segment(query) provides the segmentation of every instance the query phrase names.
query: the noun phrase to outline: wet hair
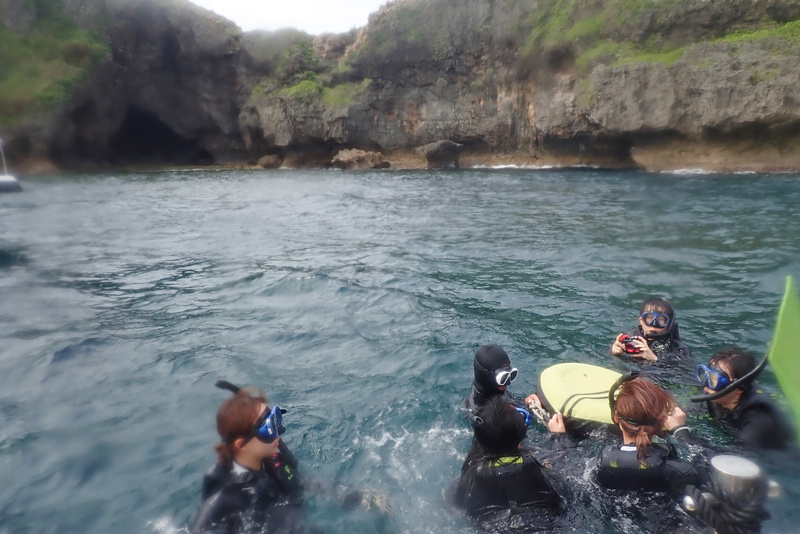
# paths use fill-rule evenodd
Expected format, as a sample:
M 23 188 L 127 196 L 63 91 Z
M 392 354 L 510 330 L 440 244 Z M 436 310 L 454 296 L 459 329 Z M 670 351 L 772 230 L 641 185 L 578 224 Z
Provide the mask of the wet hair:
M 266 396 L 256 388 L 243 388 L 224 401 L 218 410 L 216 417 L 217 432 L 223 441 L 215 446 L 220 464 L 230 466 L 234 456 L 233 443 L 240 438 L 246 438 L 252 435 L 253 427 L 260 413 L 263 404 L 269 404 Z
M 675 311 L 672 305 L 668 300 L 661 298 L 649 298 L 643 302 L 640 308 L 640 314 L 642 314 L 646 311 L 654 311 L 666 314 L 670 317 L 671 324 L 675 317 Z
M 744 376 L 754 369 L 756 365 L 755 357 L 749 352 L 735 345 L 728 345 L 723 347 L 711 357 L 710 362 L 717 366 L 724 362 L 725 370 L 731 380 L 735 380 Z
M 476 413 L 473 419 L 473 427 L 475 439 L 471 448 L 467 455 L 465 464 L 500 458 L 518 453 L 519 446 L 526 434 L 527 429 L 525 425 L 524 419 L 518 411 L 499 396 L 493 396 Z
M 637 378 L 621 384 L 616 401 L 615 410 L 620 427 L 627 433 L 635 436 L 636 444 L 637 458 L 642 465 L 647 456 L 647 448 L 651 444 L 653 436 L 661 432 L 664 421 L 677 404 L 671 395 L 650 381 L 641 378 Z

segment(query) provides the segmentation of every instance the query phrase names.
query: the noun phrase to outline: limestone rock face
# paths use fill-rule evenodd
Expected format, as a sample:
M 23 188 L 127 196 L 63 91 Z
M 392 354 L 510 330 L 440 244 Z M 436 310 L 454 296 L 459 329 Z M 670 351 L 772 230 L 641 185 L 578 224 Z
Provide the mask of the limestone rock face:
M 394 0 L 372 15 L 366 27 L 340 35 L 307 36 L 298 31 L 241 33 L 235 25 L 184 0 L 60 0 L 66 13 L 91 28 L 103 20 L 111 55 L 46 126 L 31 130 L 24 144 L 12 137 L 7 148 L 45 146 L 50 159 L 62 167 L 145 164 L 195 164 L 255 161 L 264 154 L 278 154 L 283 167 L 321 167 L 371 164 L 367 159 L 338 156 L 348 149 L 385 154 L 412 152 L 417 147 L 440 143 L 427 158 L 429 167 L 448 167 L 482 155 L 511 154 L 529 161 L 662 168 L 677 160 L 668 153 L 679 151 L 683 164 L 733 161 L 732 154 L 772 158 L 778 169 L 800 168 L 800 85 L 800 45 L 778 33 L 769 39 L 718 40 L 736 30 L 800 23 L 800 0 L 695 0 L 643 2 L 638 10 L 602 20 L 598 18 L 611 3 L 600 0 L 570 3 L 574 15 L 602 21 L 603 39 L 645 49 L 653 45 L 679 51 L 671 61 L 633 60 L 619 63 L 613 54 L 584 66 L 593 45 L 587 36 L 561 42 L 530 40 L 547 18 L 554 1 L 525 2 L 472 0 Z M 25 0 L 0 0 L 0 23 L 26 25 L 36 14 Z
M 389 168 L 389 163 L 381 153 L 377 152 L 371 152 L 355 149 L 346 149 L 340 151 L 333 159 L 331 163 L 333 167 L 346 170 L 361 169 L 372 169 Z
M 464 145 L 447 140 L 441 140 L 422 146 L 417 149 L 427 159 L 427 169 L 459 169 L 459 154 Z
M 530 7 L 520 3 L 465 0 L 453 8 L 435 0 L 399 0 L 383 7 L 361 31 L 346 54 L 350 80 L 372 80 L 367 90 L 343 108 L 326 107 L 322 98 L 307 102 L 286 97 L 263 98 L 250 108 L 255 137 L 278 147 L 325 146 L 352 146 L 392 152 L 448 139 L 463 145 L 463 153 L 513 153 L 577 163 L 617 166 L 638 165 L 645 151 L 678 143 L 699 146 L 738 145 L 742 136 L 753 136 L 790 152 L 800 127 L 800 88 L 792 81 L 798 70 L 800 53 L 777 53 L 774 41 L 744 41 L 733 45 L 711 40 L 769 17 L 777 22 L 800 19 L 800 0 L 690 2 L 664 15 L 645 12 L 614 29 L 623 38 L 643 45 L 652 41 L 689 45 L 684 55 L 670 66 L 656 61 L 614 66 L 602 63 L 584 72 L 575 65 L 580 50 L 567 47 L 540 50 L 523 58 L 511 43 L 522 40 L 513 29 L 531 16 Z M 585 2 L 589 10 L 603 2 Z
M 258 161 L 258 166 L 265 169 L 275 169 L 280 167 L 282 162 L 280 156 L 276 155 L 266 155 L 261 157 Z
M 156 164 L 203 164 L 241 159 L 247 154 L 238 123 L 238 117 L 244 98 L 245 63 L 239 42 L 239 29 L 212 13 L 183 2 L 161 2 L 154 0 L 106 0 L 109 25 L 106 31 L 112 58 L 100 67 L 89 82 L 77 91 L 58 119 L 49 149 L 52 158 L 62 166 L 71 167 L 89 161 L 99 165 Z

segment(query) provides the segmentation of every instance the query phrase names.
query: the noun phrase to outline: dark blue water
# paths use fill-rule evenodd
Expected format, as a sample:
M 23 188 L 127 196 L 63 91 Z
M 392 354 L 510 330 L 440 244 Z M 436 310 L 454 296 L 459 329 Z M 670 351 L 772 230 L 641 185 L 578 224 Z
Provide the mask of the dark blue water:
M 309 520 L 327 532 L 473 532 L 467 521 L 443 508 L 441 490 L 457 475 L 472 436 L 457 407 L 470 388 L 474 349 L 487 342 L 502 344 L 522 373 L 511 389 L 521 396 L 534 390 L 539 371 L 558 361 L 579 361 L 615 366 L 607 351 L 613 336 L 633 325 L 640 302 L 653 294 L 668 297 L 676 305 L 683 338 L 702 361 L 721 345 L 732 342 L 764 355 L 788 274 L 800 276 L 800 175 L 685 176 L 593 171 L 474 170 L 458 172 L 171 172 L 23 180 L 24 193 L 0 197 L 0 533 L 33 532 L 141 533 L 183 531 L 198 509 L 201 474 L 214 460 L 214 413 L 226 394 L 212 387 L 216 379 L 260 386 L 288 411 L 286 441 L 300 459 L 304 474 L 386 494 L 396 515 L 360 510 L 346 512 L 320 498 L 310 502 Z M 582 497 L 569 516 L 574 532 L 622 532 L 639 530 L 636 499 L 624 501 L 623 512 L 596 496 L 588 474 L 598 446 L 586 442 L 572 451 L 568 479 Z M 796 532 L 800 486 L 798 463 L 782 454 L 759 460 L 784 486 L 784 495 L 768 503 L 773 517 L 763 532 Z M 676 373 L 673 390 L 683 404 L 697 390 Z M 545 456 L 551 447 L 550 437 L 534 427 L 530 443 Z M 700 435 L 722 439 L 694 412 L 689 421 Z M 769 391 L 780 393 L 770 369 L 760 379 Z

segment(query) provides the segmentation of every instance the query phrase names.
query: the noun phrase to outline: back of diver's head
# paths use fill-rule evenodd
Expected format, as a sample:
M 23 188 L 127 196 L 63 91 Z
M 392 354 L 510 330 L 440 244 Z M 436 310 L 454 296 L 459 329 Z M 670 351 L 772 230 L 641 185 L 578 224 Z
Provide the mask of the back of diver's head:
M 510 366 L 510 360 L 504 349 L 498 345 L 492 344 L 480 346 L 475 355 L 473 364 L 474 370 L 474 382 L 479 391 L 487 395 L 496 395 L 502 393 L 498 385 L 495 377 L 497 369 Z
M 473 419 L 473 426 L 475 438 L 486 453 L 495 454 L 515 454 L 526 434 L 525 420 L 515 408 L 506 402 L 499 396 L 493 396 L 478 410 Z
M 652 441 L 652 437 L 660 432 L 664 421 L 676 405 L 674 398 L 667 392 L 652 382 L 642 378 L 637 378 L 624 382 L 620 387 L 615 406 L 615 420 L 624 431 L 634 436 L 636 446 L 637 458 L 642 464 L 647 455 L 647 448 Z

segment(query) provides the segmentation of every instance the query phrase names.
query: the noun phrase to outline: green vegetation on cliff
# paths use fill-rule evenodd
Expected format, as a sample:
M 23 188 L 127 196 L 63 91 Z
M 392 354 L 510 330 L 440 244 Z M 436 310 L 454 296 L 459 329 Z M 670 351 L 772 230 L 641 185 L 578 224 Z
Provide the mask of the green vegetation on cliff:
M 321 109 L 320 110 L 345 108 L 357 102 L 359 98 L 365 94 L 371 83 L 370 79 L 365 79 L 360 82 L 346 82 L 331 86 L 323 86 L 315 77 L 311 79 L 306 79 L 292 86 L 278 90 L 276 94 L 281 97 L 288 98 L 307 106 L 313 106 Z M 261 91 L 259 96 L 267 94 Z
M 20 122 L 23 118 L 52 110 L 66 99 L 77 84 L 86 78 L 91 68 L 102 58 L 108 54 L 108 48 L 98 33 L 80 27 L 64 15 L 57 0 L 41 0 L 34 2 L 37 18 L 24 33 L 16 33 L 0 25 L 0 122 L 10 125 Z
M 245 36 L 244 41 L 246 50 L 268 74 L 253 88 L 250 99 L 251 103 L 262 102 L 266 99 L 277 97 L 285 98 L 319 112 L 331 109 L 341 109 L 353 104 L 366 92 L 371 83 L 370 79 L 352 80 L 352 69 L 348 64 L 338 65 L 324 59 L 315 48 L 311 36 L 295 30 L 282 30 L 278 32 L 257 32 Z M 354 35 L 343 34 L 338 46 L 342 48 L 353 40 Z
M 773 39 L 784 42 L 775 45 L 776 53 L 789 53 L 800 41 L 800 12 L 768 0 L 761 5 L 733 0 L 721 0 L 711 3 L 700 0 L 542 0 L 528 19 L 529 31 L 523 49 L 523 57 L 534 60 L 545 50 L 570 50 L 574 57 L 574 64 L 580 72 L 587 72 L 597 64 L 658 63 L 670 65 L 681 59 L 690 45 L 705 42 L 750 42 Z

